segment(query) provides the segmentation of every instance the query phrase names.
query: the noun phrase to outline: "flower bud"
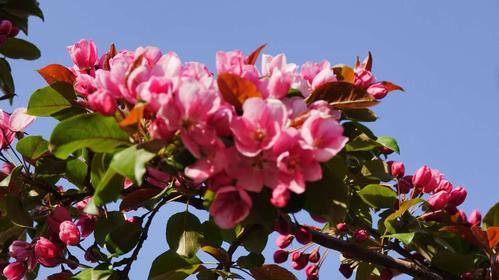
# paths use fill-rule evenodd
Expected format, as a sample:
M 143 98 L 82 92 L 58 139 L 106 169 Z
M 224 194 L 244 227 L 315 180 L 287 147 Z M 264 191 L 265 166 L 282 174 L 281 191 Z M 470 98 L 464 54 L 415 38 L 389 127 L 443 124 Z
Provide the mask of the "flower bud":
M 476 209 L 474 209 L 469 216 L 468 221 L 471 225 L 474 225 L 479 226 L 481 222 L 482 217 L 480 212 Z
M 32 256 L 33 252 L 32 249 L 31 244 L 25 241 L 20 240 L 16 240 L 12 242 L 12 243 L 9 247 L 9 255 L 18 261 L 24 261 L 28 260 L 28 258 Z
M 60 206 L 57 206 L 48 217 L 47 220 L 50 231 L 52 233 L 56 235 L 59 233 L 59 227 L 62 222 L 71 220 L 71 215 L 68 209 L 64 207 Z
M 315 264 L 311 264 L 306 267 L 305 273 L 307 277 L 307 279 L 311 277 L 317 277 L 318 275 L 319 270 L 317 265 Z
M 423 192 L 426 193 L 430 193 L 434 191 L 438 186 L 443 176 L 439 171 L 435 169 L 431 169 L 431 177 L 430 179 L 424 187 L 423 185 Z
M 448 180 L 442 179 L 439 184 L 435 189 L 434 191 L 435 193 L 441 191 L 451 192 L 453 188 L 452 182 L 451 184 Z
M 402 178 L 404 176 L 405 172 L 405 167 L 403 163 L 402 162 L 394 161 L 389 161 L 388 163 L 387 161 L 390 170 L 390 174 L 394 177 L 398 178 Z
M 82 40 L 67 48 L 70 55 L 74 63 L 77 65 L 80 70 L 84 70 L 93 67 L 98 58 L 97 49 L 95 44 L 93 41 L 89 40 L 82 39 Z
M 467 195 L 467 192 L 465 188 L 460 186 L 458 186 L 450 192 L 450 196 L 449 201 L 450 203 L 457 206 L 461 205 L 464 201 Z
M 276 246 L 282 249 L 283 249 L 289 246 L 292 242 L 294 238 L 294 236 L 292 235 L 280 235 L 276 240 L 275 242 Z
M 292 261 L 291 265 L 294 269 L 299 270 L 300 270 L 306 267 L 308 263 L 308 254 L 306 254 L 299 252 L 294 252 L 292 255 Z
M 54 267 L 60 263 L 61 252 L 52 241 L 44 237 L 40 237 L 40 239 L 36 241 L 35 246 L 35 255 L 37 262 L 46 267 Z
M 339 270 L 344 277 L 348 279 L 349 278 L 351 277 L 353 273 L 353 269 L 347 264 L 341 264 L 339 268 Z
M 280 185 L 273 190 L 271 200 L 272 205 L 277 206 L 275 207 L 281 208 L 285 207 L 290 198 L 291 195 L 289 191 L 286 186 L 282 185 Z
M 444 191 L 437 192 L 439 193 L 434 194 L 428 198 L 428 203 L 431 210 L 434 211 L 443 209 L 445 206 L 449 201 L 450 197 L 449 193 L 448 193 Z
M 336 225 L 336 229 L 340 232 L 346 232 L 347 228 L 347 227 L 346 223 L 339 223 Z
M 364 69 L 358 69 L 357 71 L 356 69 L 354 84 L 362 88 L 368 88 L 369 86 L 370 85 L 375 82 L 375 78 L 371 72 L 371 71 Z
M 296 240 L 300 243 L 304 245 L 305 245 L 311 242 L 312 238 L 312 236 L 310 232 L 306 227 L 301 226 L 300 225 L 298 229 L 295 233 Z
M 356 242 L 361 243 L 369 239 L 369 235 L 367 231 L 363 229 L 359 229 L 354 232 L 354 238 Z
M 320 257 L 319 249 L 317 248 L 311 252 L 309 256 L 309 261 L 312 263 L 318 263 L 320 259 L 321 255 Z
M 11 21 L 9 20 L 5 20 L 5 19 L 0 21 L 0 34 L 3 34 L 8 36 L 11 33 L 12 29 L 13 26 Z
M 415 187 L 419 189 L 423 189 L 430 181 L 432 178 L 432 174 L 430 169 L 428 166 L 424 165 L 415 172 L 412 178 L 412 182 Z
M 399 193 L 404 194 L 406 194 L 410 192 L 410 191 L 413 187 L 412 180 L 412 176 L 405 176 L 400 179 L 399 180 L 397 186 Z
M 67 245 L 78 245 L 80 242 L 80 232 L 77 226 L 71 221 L 65 221 L 60 224 L 60 226 L 59 237 L 61 241 Z
M 289 253 L 288 251 L 279 249 L 280 250 L 276 250 L 273 255 L 274 262 L 280 264 L 278 263 L 283 263 L 287 261 Z
M 27 269 L 25 265 L 20 261 L 16 261 L 6 266 L 3 270 L 3 276 L 8 280 L 19 280 L 23 278 L 26 273 Z
M 388 93 L 388 89 L 381 83 L 373 83 L 375 84 L 371 84 L 367 89 L 367 93 L 372 97 L 376 99 L 383 99 Z

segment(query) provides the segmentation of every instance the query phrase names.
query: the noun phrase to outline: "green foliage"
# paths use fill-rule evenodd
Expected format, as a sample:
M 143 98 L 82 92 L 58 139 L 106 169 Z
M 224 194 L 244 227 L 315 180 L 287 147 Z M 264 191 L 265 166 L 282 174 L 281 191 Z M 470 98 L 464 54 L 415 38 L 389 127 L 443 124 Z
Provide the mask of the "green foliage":
M 116 255 L 121 255 L 125 254 L 130 251 L 135 247 L 138 242 L 142 232 L 141 226 L 137 223 L 133 222 L 126 222 L 113 228 L 113 230 L 106 236 L 105 241 L 105 245 L 108 251 Z
M 40 136 L 28 136 L 18 141 L 16 145 L 16 150 L 27 159 L 35 160 L 43 155 L 48 152 L 48 142 Z
M 0 45 L 0 53 L 9 58 L 17 59 L 34 60 L 40 58 L 40 50 L 36 46 L 29 42 L 25 40 L 17 38 L 10 38 L 5 42 Z
M 153 158 L 154 158 L 155 154 L 150 152 L 145 149 L 140 149 L 135 145 L 134 145 L 115 154 L 111 163 L 110 168 L 112 168 L 118 173 L 126 177 L 135 181 L 138 185 L 142 185 L 142 179 L 146 171 L 145 164 Z
M 379 136 L 376 141 L 385 147 L 399 154 L 400 154 L 400 150 L 399 146 L 397 142 L 394 138 L 387 136 Z
M 50 116 L 65 109 L 72 108 L 72 103 L 76 98 L 72 85 L 65 83 L 56 83 L 46 87 L 36 90 L 31 96 L 28 103 L 28 114 L 35 116 Z
M 28 228 L 33 228 L 33 221 L 31 217 L 22 203 L 17 197 L 9 196 L 4 197 L 7 212 L 7 216 L 8 216 L 12 223 L 18 226 Z
M 189 212 L 185 211 L 171 216 L 167 223 L 166 232 L 166 238 L 171 251 L 173 251 L 182 256 L 189 257 L 193 257 L 201 246 L 201 242 L 203 238 L 201 224 L 197 217 Z
M 196 257 L 189 258 L 181 256 L 173 251 L 170 250 L 162 254 L 155 259 L 151 267 L 148 278 L 150 280 L 162 280 L 166 279 L 171 280 L 181 280 L 185 279 L 190 275 L 194 273 L 200 265 L 201 261 Z
M 375 184 L 370 184 L 361 189 L 358 193 L 361 198 L 369 205 L 374 208 L 389 208 L 393 207 L 397 198 L 396 192 L 386 186 Z
M 487 213 L 484 217 L 483 222 L 486 227 L 499 226 L 499 203 L 496 203 Z

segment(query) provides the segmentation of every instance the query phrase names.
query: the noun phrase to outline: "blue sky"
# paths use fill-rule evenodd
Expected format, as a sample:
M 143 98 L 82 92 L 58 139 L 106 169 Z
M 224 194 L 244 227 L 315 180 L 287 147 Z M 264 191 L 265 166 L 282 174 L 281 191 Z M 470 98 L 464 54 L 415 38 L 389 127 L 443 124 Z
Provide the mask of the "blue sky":
M 19 96 L 15 101 L 15 106 L 25 106 L 29 95 L 44 84 L 34 70 L 51 63 L 70 64 L 65 47 L 82 38 L 93 38 L 103 52 L 112 41 L 120 48 L 134 49 L 139 46 L 154 45 L 165 51 L 172 50 L 178 53 L 184 61 L 197 60 L 214 69 L 216 51 L 238 49 L 249 52 L 262 43 L 268 43 L 267 54 L 287 53 L 289 61 L 301 64 L 307 60 L 327 59 L 335 63 L 353 64 L 356 55 L 363 56 L 370 50 L 374 56 L 374 72 L 379 79 L 385 79 L 398 83 L 406 89 L 405 93 L 394 93 L 375 109 L 380 120 L 371 126 L 378 135 L 389 135 L 397 138 L 402 149 L 401 156 L 393 157 L 405 162 L 409 173 L 423 164 L 439 169 L 456 185 L 468 187 L 469 195 L 463 207 L 468 212 L 475 208 L 485 211 L 499 199 L 499 189 L 496 182 L 499 153 L 498 107 L 499 101 L 499 2 L 492 0 L 473 1 L 428 0 L 412 1 L 405 0 L 389 1 L 246 1 L 101 1 L 96 0 L 74 1 L 52 0 L 40 3 L 46 17 L 45 23 L 35 19 L 31 21 L 29 38 L 39 46 L 43 57 L 35 62 L 16 61 L 12 63 Z M 141 261 L 133 266 L 131 279 L 145 279 L 151 261 L 167 248 L 163 233 L 167 218 L 177 208 L 169 208 L 160 213 L 149 240 L 140 254 Z M 338 257 L 331 254 L 321 273 L 323 279 L 337 279 Z M 54 123 L 43 118 L 32 128 L 31 133 L 47 135 Z

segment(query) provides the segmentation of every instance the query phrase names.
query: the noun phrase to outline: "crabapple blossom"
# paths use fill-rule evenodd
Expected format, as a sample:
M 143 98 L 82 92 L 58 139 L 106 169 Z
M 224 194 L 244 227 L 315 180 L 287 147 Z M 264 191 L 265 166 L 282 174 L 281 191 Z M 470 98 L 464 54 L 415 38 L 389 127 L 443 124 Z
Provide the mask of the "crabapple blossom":
M 67 48 L 74 63 L 80 70 L 85 70 L 89 68 L 93 67 L 97 60 L 98 59 L 97 48 L 95 44 L 92 40 L 87 40 L 83 39 L 73 45 L 72 45 Z

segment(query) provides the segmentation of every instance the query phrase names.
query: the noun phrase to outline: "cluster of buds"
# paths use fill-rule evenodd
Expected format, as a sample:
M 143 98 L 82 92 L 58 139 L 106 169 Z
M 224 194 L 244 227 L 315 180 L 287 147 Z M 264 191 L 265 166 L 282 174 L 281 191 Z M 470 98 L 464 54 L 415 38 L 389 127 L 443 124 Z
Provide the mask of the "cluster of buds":
M 6 41 L 10 38 L 16 37 L 19 33 L 20 29 L 16 26 L 9 20 L 5 19 L 1 20 L 0 21 L 0 44 L 4 43 Z

